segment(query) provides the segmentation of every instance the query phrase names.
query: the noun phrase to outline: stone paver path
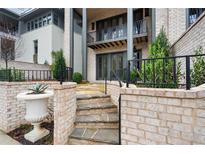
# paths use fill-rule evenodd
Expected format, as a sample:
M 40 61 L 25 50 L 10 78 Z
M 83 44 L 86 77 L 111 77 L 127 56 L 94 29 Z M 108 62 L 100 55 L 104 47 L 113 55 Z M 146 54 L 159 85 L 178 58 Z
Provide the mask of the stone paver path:
M 0 145 L 19 145 L 21 144 L 17 141 L 13 139 L 5 133 L 0 130 Z

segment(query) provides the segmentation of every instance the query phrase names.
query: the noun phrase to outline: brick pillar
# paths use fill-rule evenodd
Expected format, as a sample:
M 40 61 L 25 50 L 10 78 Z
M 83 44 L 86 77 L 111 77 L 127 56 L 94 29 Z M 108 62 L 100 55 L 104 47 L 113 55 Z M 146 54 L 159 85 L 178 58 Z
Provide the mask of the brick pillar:
M 54 144 L 65 144 L 68 142 L 68 138 L 72 131 L 73 130 L 76 113 L 76 96 L 75 87 L 76 87 L 75 83 L 63 83 L 63 85 L 56 85 L 54 88 Z

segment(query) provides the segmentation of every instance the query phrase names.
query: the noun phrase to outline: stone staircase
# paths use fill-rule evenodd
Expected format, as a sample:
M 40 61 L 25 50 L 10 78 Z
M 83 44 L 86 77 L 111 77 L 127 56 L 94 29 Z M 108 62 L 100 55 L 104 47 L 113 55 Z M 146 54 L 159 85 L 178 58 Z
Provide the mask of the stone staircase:
M 119 142 L 118 131 L 118 113 L 117 108 L 111 101 L 110 96 L 102 94 L 101 95 L 97 94 L 93 95 L 82 95 L 78 96 L 77 101 L 77 112 L 75 124 L 75 127 L 72 133 L 69 137 L 69 141 L 68 144 L 75 144 L 79 145 L 86 144 L 118 144 Z

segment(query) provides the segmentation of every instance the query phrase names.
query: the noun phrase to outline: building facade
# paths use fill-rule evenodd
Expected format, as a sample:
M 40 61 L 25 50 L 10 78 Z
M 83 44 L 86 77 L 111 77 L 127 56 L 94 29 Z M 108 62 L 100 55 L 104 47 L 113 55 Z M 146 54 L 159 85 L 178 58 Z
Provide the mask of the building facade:
M 75 72 L 79 72 L 83 74 L 84 79 L 93 82 L 106 78 L 109 79 L 114 79 L 116 73 L 121 79 L 124 79 L 128 60 L 146 58 L 148 53 L 148 49 L 150 44 L 156 37 L 163 26 L 164 28 L 173 50 L 173 55 L 178 55 L 193 54 L 193 50 L 200 46 L 205 47 L 205 37 L 204 39 L 205 26 L 204 9 L 200 8 L 191 9 L 181 8 L 123 8 L 115 8 L 111 9 L 105 8 L 83 8 L 81 9 L 67 8 L 65 9 L 33 9 L 26 13 L 19 15 L 12 12 L 6 9 L 1 9 L 0 14 L 9 19 L 9 21 L 13 23 L 9 29 L 13 30 L 12 34 L 15 38 L 16 46 L 18 41 L 22 42 L 19 49 L 23 52 L 20 57 L 14 56 L 12 60 L 43 64 L 46 63 L 52 64 L 51 52 L 63 49 L 67 65 L 73 68 Z M 5 33 L 2 27 L 1 29 L 1 34 Z

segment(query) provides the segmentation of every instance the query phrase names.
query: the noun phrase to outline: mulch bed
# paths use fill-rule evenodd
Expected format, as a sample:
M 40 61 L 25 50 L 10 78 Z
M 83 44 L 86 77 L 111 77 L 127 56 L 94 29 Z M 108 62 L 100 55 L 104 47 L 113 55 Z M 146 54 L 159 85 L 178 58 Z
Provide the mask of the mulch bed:
M 33 126 L 28 124 L 21 125 L 20 127 L 8 133 L 9 137 L 10 135 L 11 137 L 19 142 L 24 145 L 53 145 L 53 132 L 54 124 L 53 122 L 49 123 L 47 122 L 45 122 L 41 124 L 41 127 L 43 127 L 49 130 L 50 131 L 49 135 L 48 135 L 34 143 L 33 143 L 29 141 L 24 138 L 24 135 L 29 132 L 33 129 Z

